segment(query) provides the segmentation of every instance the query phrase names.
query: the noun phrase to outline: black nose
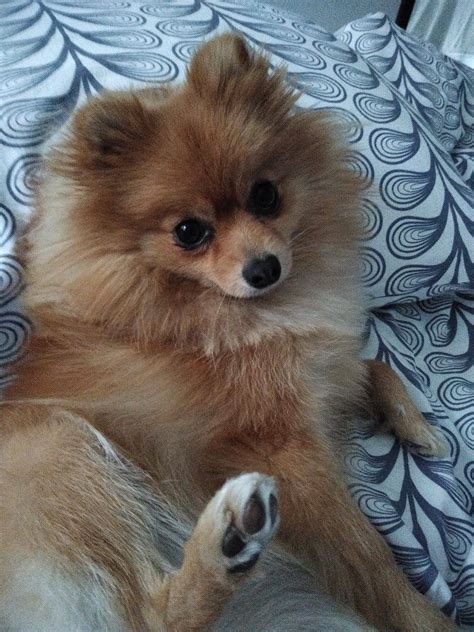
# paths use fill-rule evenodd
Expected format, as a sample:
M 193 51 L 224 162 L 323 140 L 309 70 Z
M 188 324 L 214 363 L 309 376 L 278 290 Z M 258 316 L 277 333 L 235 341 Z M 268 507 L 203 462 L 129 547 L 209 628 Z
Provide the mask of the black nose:
M 279 280 L 281 273 L 281 265 L 277 257 L 273 255 L 269 255 L 263 259 L 255 259 L 246 265 L 242 273 L 244 278 L 250 286 L 258 289 L 262 289 L 275 283 Z

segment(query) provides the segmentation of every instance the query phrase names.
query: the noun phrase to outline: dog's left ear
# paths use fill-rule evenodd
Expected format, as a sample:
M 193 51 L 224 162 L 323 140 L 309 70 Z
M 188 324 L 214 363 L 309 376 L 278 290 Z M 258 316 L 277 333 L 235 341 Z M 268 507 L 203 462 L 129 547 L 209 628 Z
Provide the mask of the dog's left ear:
M 191 62 L 188 72 L 188 87 L 201 99 L 221 107 L 226 111 L 236 108 L 245 111 L 247 115 L 266 118 L 276 124 L 279 120 L 283 121 L 297 99 L 296 91 L 285 81 L 285 68 L 278 68 L 271 70 L 269 62 L 266 56 L 250 49 L 242 37 L 234 34 L 225 34 L 208 41 L 197 52 Z
M 188 71 L 188 82 L 200 96 L 214 96 L 225 90 L 226 85 L 237 79 L 252 68 L 255 60 L 253 53 L 250 51 L 242 37 L 234 34 L 225 34 L 214 38 L 201 46 L 193 58 Z

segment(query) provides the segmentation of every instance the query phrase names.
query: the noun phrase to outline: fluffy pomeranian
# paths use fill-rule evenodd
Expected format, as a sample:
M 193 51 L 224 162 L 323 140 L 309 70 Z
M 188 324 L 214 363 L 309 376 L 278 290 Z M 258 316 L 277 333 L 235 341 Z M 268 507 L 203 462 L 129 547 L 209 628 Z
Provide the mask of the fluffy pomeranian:
M 339 459 L 346 419 L 365 406 L 401 437 L 436 453 L 439 439 L 411 403 L 400 381 L 387 366 L 358 360 L 366 314 L 358 274 L 358 209 L 360 184 L 350 170 L 336 128 L 326 115 L 294 109 L 296 97 L 279 70 L 271 72 L 265 57 L 250 51 L 240 37 L 228 34 L 209 41 L 194 55 L 184 85 L 101 94 L 77 112 L 60 140 L 47 153 L 36 202 L 37 212 L 24 249 L 27 271 L 26 307 L 36 327 L 25 354 L 15 367 L 18 378 L 8 389 L 1 411 L 0 532 L 0 623 L 8 632 L 131 632 L 204 630 L 216 624 L 235 597 L 240 628 L 229 623 L 221 629 L 278 630 L 245 619 L 258 590 L 232 595 L 257 566 L 258 559 L 279 527 L 279 541 L 314 574 L 336 601 L 355 611 L 367 622 L 381 629 L 434 632 L 454 629 L 450 621 L 411 586 L 396 564 L 386 543 L 361 513 L 347 492 Z M 175 528 L 166 498 L 179 492 L 178 504 L 202 512 L 186 544 L 181 568 L 174 570 L 165 553 Z M 349 622 L 338 628 L 313 620 L 309 629 L 349 629 Z M 273 568 L 274 581 L 287 582 L 277 563 Z

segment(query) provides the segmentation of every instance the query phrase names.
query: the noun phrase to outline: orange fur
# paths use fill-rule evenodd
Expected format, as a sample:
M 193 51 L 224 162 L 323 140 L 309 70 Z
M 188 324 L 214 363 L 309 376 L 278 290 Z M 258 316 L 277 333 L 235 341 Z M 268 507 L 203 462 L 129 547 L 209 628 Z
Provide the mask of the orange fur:
M 356 508 L 346 490 L 335 456 L 340 450 L 335 438 L 345 419 L 363 400 L 368 367 L 358 360 L 365 311 L 357 273 L 359 183 L 346 165 L 336 126 L 324 114 L 293 112 L 295 97 L 279 71 L 269 75 L 266 59 L 250 53 L 240 38 L 225 35 L 203 46 L 192 62 L 186 83 L 180 87 L 105 94 L 85 105 L 74 118 L 66 135 L 47 157 L 37 200 L 38 217 L 27 239 L 28 286 L 24 298 L 36 328 L 26 356 L 16 366 L 18 381 L 6 392 L 9 402 L 25 402 L 41 411 L 55 405 L 83 417 L 149 473 L 154 483 L 174 477 L 184 487 L 197 484 L 209 494 L 229 475 L 257 470 L 276 476 L 281 487 L 282 537 L 316 566 L 334 594 L 359 610 L 370 622 L 399 630 L 432 632 L 452 629 L 449 621 L 412 588 L 396 566 L 385 543 Z M 97 547 L 98 562 L 117 580 L 128 617 L 138 629 L 149 615 L 142 599 L 135 599 L 133 573 L 114 548 Z M 275 253 L 282 265 L 282 280 L 267 292 L 250 291 L 242 280 L 242 268 L 249 259 Z M 212 224 L 214 236 L 209 245 L 186 252 L 173 241 L 172 228 L 191 216 Z M 276 183 L 282 201 L 276 217 L 260 218 L 248 212 L 249 190 L 258 179 Z M 36 444 L 34 424 L 19 404 L 8 414 L 8 432 Z M 90 501 L 81 507 L 86 526 L 100 511 Z M 92 554 L 85 537 L 70 535 L 84 555 Z M 50 462 L 56 449 L 53 433 L 46 458 Z M 112 539 L 124 527 L 119 524 L 112 529 Z M 51 523 L 63 521 L 60 511 Z M 43 536 L 54 542 L 54 532 Z

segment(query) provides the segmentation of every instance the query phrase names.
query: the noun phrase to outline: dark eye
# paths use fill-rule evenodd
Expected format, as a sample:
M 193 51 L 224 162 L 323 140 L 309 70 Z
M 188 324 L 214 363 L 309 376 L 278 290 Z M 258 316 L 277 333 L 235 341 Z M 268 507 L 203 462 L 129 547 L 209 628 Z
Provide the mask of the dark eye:
M 251 190 L 249 201 L 249 211 L 255 214 L 262 216 L 271 215 L 277 212 L 280 200 L 276 186 L 271 181 L 261 181 L 254 184 Z
M 200 220 L 190 218 L 183 221 L 174 228 L 173 232 L 175 239 L 179 246 L 190 250 L 198 247 L 208 242 L 212 236 L 211 227 Z

